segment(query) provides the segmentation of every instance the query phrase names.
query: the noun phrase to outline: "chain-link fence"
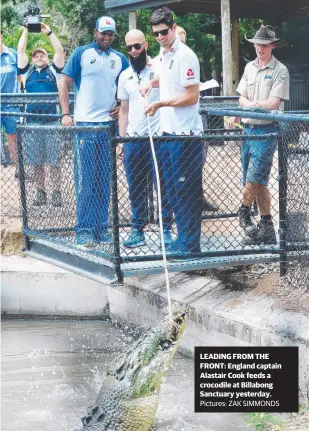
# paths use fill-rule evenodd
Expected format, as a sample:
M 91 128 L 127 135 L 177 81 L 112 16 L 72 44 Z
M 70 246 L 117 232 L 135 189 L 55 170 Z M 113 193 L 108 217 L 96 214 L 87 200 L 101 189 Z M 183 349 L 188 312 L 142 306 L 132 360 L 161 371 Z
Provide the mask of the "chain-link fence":
M 282 276 L 286 275 L 286 282 L 294 287 L 308 288 L 309 284 L 309 169 L 309 113 L 305 111 L 301 115 L 298 111 L 294 113 L 266 113 L 243 109 L 233 110 L 210 108 L 207 114 L 228 117 L 236 116 L 241 117 L 246 121 L 250 120 L 259 121 L 268 120 L 276 124 L 278 135 L 278 193 L 275 201 L 279 202 L 277 224 L 279 228 L 279 240 L 280 272 Z
M 2 123 L 4 127 L 1 131 L 1 161 L 0 165 L 1 179 L 1 216 L 8 217 L 21 217 L 19 183 L 18 181 L 19 175 L 17 164 L 16 129 L 18 124 L 39 125 L 54 125 L 59 124 L 60 111 L 59 104 L 58 93 L 22 93 L 20 94 L 1 94 L 1 111 Z M 31 181 L 33 176 L 33 169 L 27 169 L 26 177 L 26 181 Z M 73 113 L 74 96 L 70 93 L 70 109 Z M 48 141 L 48 136 L 44 140 Z
M 289 274 L 296 283 L 301 283 L 308 274 L 303 268 L 308 264 L 308 174 L 308 116 L 240 111 L 234 97 L 232 109 L 215 105 L 200 112 L 222 127 L 206 128 L 201 136 L 173 136 L 153 137 L 159 167 L 164 233 L 170 267 L 182 270 L 199 269 L 209 266 L 220 266 L 280 260 L 282 276 L 288 264 Z M 60 244 L 76 256 L 83 252 L 91 261 L 103 256 L 119 277 L 136 273 L 137 266 L 141 272 L 161 271 L 162 248 L 158 225 L 157 187 L 148 136 L 116 137 L 113 123 L 108 127 L 79 127 L 65 128 L 55 123 L 56 114 L 40 114 L 40 123 L 31 121 L 37 113 L 24 112 L 22 125 L 18 129 L 19 171 L 22 201 L 22 215 L 27 244 L 32 237 L 51 244 Z M 255 174 L 262 175 L 262 184 L 268 184 L 271 217 L 273 228 L 271 238 L 257 240 L 255 236 L 260 228 L 260 214 L 254 199 L 245 216 L 241 209 L 244 197 L 245 172 L 252 172 L 243 151 L 250 145 L 257 149 L 259 145 L 270 146 L 274 151 L 263 161 L 253 160 L 262 164 Z M 227 128 L 227 118 L 234 115 L 272 122 L 271 126 L 262 128 L 256 134 L 254 128 L 243 128 L 243 123 L 232 129 Z M 211 212 L 202 205 L 204 197 L 217 209 Z M 249 231 L 246 220 L 251 222 Z M 264 167 L 267 173 L 263 178 Z

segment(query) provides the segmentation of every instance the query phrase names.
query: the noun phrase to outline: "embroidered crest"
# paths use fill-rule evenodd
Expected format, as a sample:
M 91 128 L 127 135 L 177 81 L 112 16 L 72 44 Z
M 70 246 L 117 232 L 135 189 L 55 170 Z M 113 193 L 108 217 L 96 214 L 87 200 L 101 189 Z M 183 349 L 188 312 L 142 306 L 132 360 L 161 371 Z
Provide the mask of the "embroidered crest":
M 285 75 L 281 75 L 280 77 L 279 75 L 279 81 L 283 83 L 287 82 L 286 81 L 286 76 Z
M 113 70 L 115 67 L 115 60 L 110 60 L 110 66 Z

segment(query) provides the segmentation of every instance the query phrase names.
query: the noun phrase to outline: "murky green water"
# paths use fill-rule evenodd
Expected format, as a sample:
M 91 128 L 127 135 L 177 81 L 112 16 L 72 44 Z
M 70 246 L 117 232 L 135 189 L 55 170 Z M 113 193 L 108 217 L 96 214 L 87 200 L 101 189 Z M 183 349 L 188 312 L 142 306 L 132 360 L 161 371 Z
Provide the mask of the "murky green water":
M 126 329 L 117 328 L 110 321 L 79 321 L 39 320 L 8 320 L 2 322 L 2 431 L 68 431 L 81 426 L 80 418 L 86 414 L 86 407 L 94 402 L 102 382 L 102 377 L 107 365 L 133 338 Z M 224 431 L 253 430 L 243 422 L 244 415 L 236 414 L 194 414 L 193 376 L 194 372 L 193 360 L 178 354 L 162 386 L 160 394 L 160 403 L 152 431 Z

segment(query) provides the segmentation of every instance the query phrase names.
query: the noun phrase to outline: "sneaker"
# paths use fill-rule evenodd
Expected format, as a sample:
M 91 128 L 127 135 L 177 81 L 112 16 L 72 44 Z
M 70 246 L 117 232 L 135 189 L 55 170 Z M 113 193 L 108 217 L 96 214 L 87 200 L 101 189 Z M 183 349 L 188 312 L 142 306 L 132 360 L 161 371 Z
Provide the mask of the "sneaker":
M 62 200 L 61 193 L 59 190 L 54 190 L 52 194 L 52 199 L 51 197 L 52 205 L 55 207 L 61 207 L 63 204 Z
M 245 237 L 242 243 L 244 245 L 259 245 L 263 244 L 267 245 L 276 244 L 277 242 L 276 235 L 273 223 L 274 222 L 270 219 L 264 220 L 266 219 L 261 219 L 261 220 L 258 226 L 257 233 L 253 236 L 254 237 L 250 236 Z
M 95 245 L 96 241 L 94 236 L 92 232 L 82 231 L 78 232 L 76 232 L 76 243 L 79 245 L 87 247 L 91 247 Z
M 175 241 L 170 244 L 167 248 L 166 253 L 169 254 L 185 254 L 197 252 L 200 252 L 200 250 L 191 250 L 187 247 L 185 246 L 176 239 Z
M 163 235 L 165 247 L 167 247 L 172 244 L 173 241 L 172 238 L 170 230 L 167 230 L 167 229 L 163 231 Z M 161 234 L 160 237 L 160 247 L 162 246 L 161 241 Z
M 46 191 L 42 189 L 39 189 L 37 192 L 35 199 L 33 202 L 33 206 L 42 206 L 47 204 L 47 198 Z
M 112 238 L 108 230 L 106 228 L 95 235 L 95 238 L 97 242 L 102 243 L 112 243 Z
M 240 225 L 244 230 L 246 235 L 252 237 L 256 235 L 257 233 L 257 228 L 252 219 L 250 209 L 246 207 L 241 207 L 238 212 Z
M 129 237 L 123 244 L 126 247 L 131 248 L 140 247 L 146 245 L 145 235 L 143 231 L 140 231 L 136 229 L 132 229 L 131 233 Z

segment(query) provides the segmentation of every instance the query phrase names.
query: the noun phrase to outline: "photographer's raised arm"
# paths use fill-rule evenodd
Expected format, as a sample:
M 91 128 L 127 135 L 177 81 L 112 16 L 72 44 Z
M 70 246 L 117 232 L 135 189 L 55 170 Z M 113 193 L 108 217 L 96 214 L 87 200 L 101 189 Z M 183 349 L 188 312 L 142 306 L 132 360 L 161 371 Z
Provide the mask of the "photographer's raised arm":
M 18 67 L 19 69 L 23 69 L 28 65 L 29 61 L 26 52 L 28 37 L 28 29 L 27 27 L 23 27 L 23 31 L 18 43 L 17 51 L 18 57 Z
M 55 51 L 54 58 L 53 56 L 53 61 L 54 65 L 60 69 L 64 68 L 65 62 L 65 58 L 64 49 L 61 43 L 57 37 L 53 32 L 50 27 L 43 23 L 41 23 L 41 32 L 46 34 L 49 38 L 52 45 Z

